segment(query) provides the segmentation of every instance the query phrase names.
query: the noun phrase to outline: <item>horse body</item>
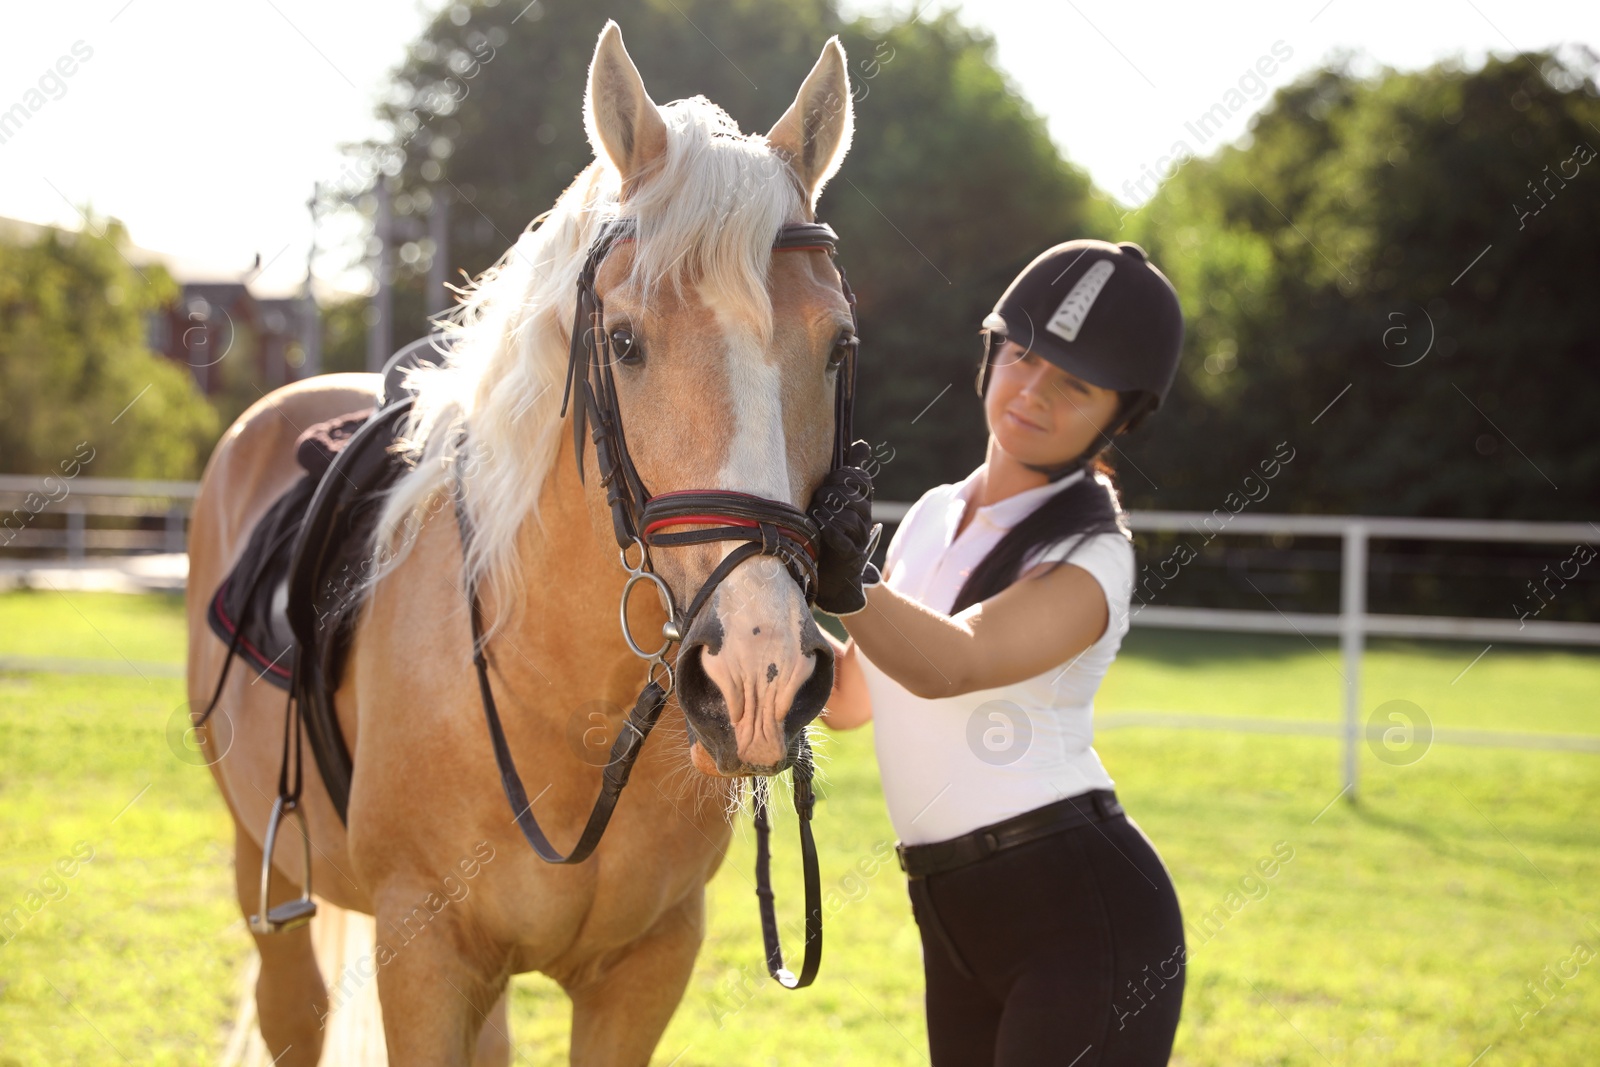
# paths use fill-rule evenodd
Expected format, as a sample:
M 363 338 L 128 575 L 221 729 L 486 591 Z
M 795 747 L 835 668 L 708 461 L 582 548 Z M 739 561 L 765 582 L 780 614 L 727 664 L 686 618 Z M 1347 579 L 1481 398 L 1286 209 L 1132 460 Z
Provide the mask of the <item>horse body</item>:
M 534 263 L 525 237 L 494 272 L 502 290 L 478 303 L 474 339 L 489 346 L 475 375 L 422 374 L 419 395 L 436 390 L 414 429 L 416 469 L 392 497 L 376 546 L 386 565 L 365 593 L 335 707 L 355 764 L 346 826 L 338 817 L 303 741 L 304 810 L 314 846 L 313 883 L 322 899 L 376 916 L 378 939 L 369 967 L 356 975 L 320 976 L 306 929 L 254 937 L 263 962 L 256 992 L 262 1033 L 278 1064 L 317 1064 L 323 1024 L 351 981 L 378 981 L 391 1064 L 509 1063 L 505 992 L 510 974 L 536 970 L 554 977 L 573 999 L 573 1063 L 646 1064 L 685 989 L 704 930 L 704 888 L 722 861 L 743 773 L 770 773 L 822 701 L 801 709 L 826 660 L 804 599 L 782 568 L 743 562 L 709 601 L 677 662 L 701 682 L 668 705 L 599 847 L 583 864 L 547 865 L 526 846 L 504 800 L 474 677 L 465 574 L 478 573 L 491 681 L 534 815 L 561 849 L 576 840 L 600 787 L 605 751 L 648 674 L 619 633 L 617 608 L 625 580 L 591 449 L 579 481 L 571 432 L 553 419 L 551 353 L 565 348 L 570 305 L 528 296 L 527 288 L 570 293 L 576 261 L 598 227 L 608 163 L 625 199 L 647 185 L 673 142 L 611 25 L 598 46 L 586 112 L 600 159 L 573 184 Z M 725 278 L 639 278 L 637 259 L 657 250 L 643 239 L 603 265 L 607 308 L 649 340 L 650 371 L 621 389 L 629 406 L 629 445 L 643 474 L 658 487 L 715 486 L 804 503 L 820 480 L 831 432 L 831 386 L 821 365 L 842 316 L 837 274 L 821 252 L 795 252 L 760 262 L 768 321 L 731 298 Z M 292 444 L 306 426 L 369 405 L 379 383 L 374 375 L 332 375 L 280 388 L 247 411 L 219 444 L 203 478 L 191 529 L 189 691 L 203 708 L 226 652 L 205 625 L 206 601 L 240 555 L 255 521 L 299 475 Z M 214 775 L 234 818 L 240 906 L 256 912 L 261 852 L 283 749 L 283 695 L 236 671 L 203 735 Z M 842 50 L 831 41 L 790 112 L 757 148 L 782 165 L 767 176 L 783 190 L 722 189 L 736 212 L 753 191 L 770 212 L 807 211 L 849 141 L 849 105 Z M 728 551 L 716 543 L 669 551 L 656 567 L 682 601 Z M 290 899 L 301 882 L 297 841 L 273 856 L 272 901 Z M 657 634 L 668 614 L 652 597 L 635 596 L 626 609 L 633 634 Z M 465 556 L 449 488 L 455 471 L 475 527 L 490 533 Z M 462 426 L 483 466 L 469 474 L 451 450 Z
M 375 915 L 380 933 L 374 956 L 386 1018 L 405 1019 L 404 1032 L 429 1015 L 461 1013 L 439 997 L 442 977 L 452 980 L 480 1023 L 494 1007 L 510 974 L 536 970 L 556 978 L 575 998 L 574 1059 L 583 1033 L 630 1032 L 657 1013 L 662 1029 L 682 994 L 703 932 L 703 892 L 732 836 L 726 813 L 731 781 L 686 773 L 682 712 L 670 708 L 634 772 L 629 791 L 594 856 L 584 864 L 554 867 L 538 859 L 522 840 L 496 787 L 496 773 L 475 687 L 467 686 L 470 644 L 454 516 L 447 507 L 428 517 L 408 558 L 371 591 L 335 705 L 357 763 L 346 831 L 302 742 L 300 756 L 310 767 L 302 800 L 313 842 L 313 884 L 330 904 Z M 504 704 L 548 712 L 507 719 L 508 740 L 537 796 L 534 811 L 558 843 L 576 839 L 599 787 L 600 770 L 584 730 L 611 735 L 644 680 L 644 669 L 620 638 L 615 610 L 622 584 L 613 549 L 595 535 L 610 514 L 596 514 L 574 473 L 568 440 L 543 493 L 550 534 L 527 533 L 527 572 L 561 577 L 530 585 L 517 623 L 496 637 L 493 678 Z M 279 389 L 242 416 L 216 453 L 202 481 L 191 538 L 190 691 L 200 701 L 215 681 L 225 651 L 203 619 L 209 596 L 237 559 L 256 519 L 300 474 L 292 450 L 299 429 L 369 403 L 378 382 L 374 375 L 336 375 Z M 210 765 L 238 825 L 239 902 L 246 915 L 258 911 L 259 850 L 278 779 L 284 695 L 240 672 L 224 697 L 227 748 Z M 256 937 L 263 961 L 261 988 L 299 988 L 302 1002 L 281 1012 L 261 1011 L 264 1035 L 315 1064 L 323 1020 L 339 1003 L 338 975 L 331 999 L 316 976 L 308 931 Z M 582 1005 L 625 981 L 629 1020 L 587 1018 Z M 275 856 L 274 901 L 288 898 L 300 881 L 296 848 L 286 847 Z M 644 634 L 665 620 L 659 605 L 640 599 L 629 620 Z M 443 1048 L 415 1062 L 450 1062 Z M 654 951 L 628 963 L 642 940 Z M 468 1034 L 444 1029 L 457 1047 Z
M 350 812 L 350 858 L 360 881 L 370 887 L 381 939 L 409 932 L 420 907 L 431 912 L 429 939 L 408 940 L 378 972 L 386 1020 L 404 1019 L 407 1030 L 429 1012 L 460 1016 L 459 1004 L 439 1003 L 440 976 L 448 977 L 477 1013 L 488 1013 L 511 973 L 538 970 L 558 980 L 574 999 L 574 1062 L 584 1042 L 628 1032 L 647 1036 L 644 1057 L 680 999 L 703 931 L 703 892 L 732 834 L 725 814 L 730 782 L 686 773 L 682 711 L 670 709 L 634 771 L 627 795 L 591 860 L 570 867 L 545 864 L 526 847 L 501 795 L 476 689 L 464 683 L 471 638 L 459 578 L 459 540 L 448 507 L 429 519 L 408 559 L 375 590 L 352 652 L 349 683 L 339 702 L 371 722 L 358 745 Z M 577 838 L 600 787 L 601 769 L 581 735 L 597 729 L 609 740 L 645 679 L 644 666 L 621 641 L 615 611 L 622 584 L 613 549 L 595 535 L 598 523 L 571 467 L 558 466 L 544 492 L 549 535 L 526 537 L 526 573 L 561 577 L 529 585 L 516 619 L 491 641 L 492 679 L 502 704 L 541 712 L 508 717 L 505 728 L 542 824 L 562 847 Z M 457 650 L 455 656 L 417 657 L 418 620 L 428 620 L 426 639 Z M 642 603 L 632 618 L 643 633 L 665 621 L 658 606 Z M 600 1010 L 619 987 L 614 1008 L 630 1012 L 625 1020 Z M 446 904 L 452 883 L 468 895 Z M 663 945 L 639 956 L 642 942 Z

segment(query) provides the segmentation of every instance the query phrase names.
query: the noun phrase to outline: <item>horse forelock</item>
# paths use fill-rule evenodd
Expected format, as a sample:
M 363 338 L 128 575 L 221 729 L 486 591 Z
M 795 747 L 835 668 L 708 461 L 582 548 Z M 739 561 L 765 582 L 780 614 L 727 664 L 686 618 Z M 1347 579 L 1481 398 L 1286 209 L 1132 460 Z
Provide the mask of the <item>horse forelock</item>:
M 645 302 L 660 285 L 691 283 L 710 293 L 765 339 L 770 338 L 772 309 L 766 282 L 774 237 L 784 224 L 798 217 L 805 203 L 791 167 L 761 137 L 743 135 L 726 112 L 701 96 L 665 105 L 661 110 L 668 129 L 666 151 L 653 170 L 621 207 L 620 214 L 632 220 L 639 241 L 629 278 Z
M 388 494 L 374 536 L 375 580 L 405 558 L 423 516 L 448 501 L 462 428 L 466 428 L 466 502 L 473 529 L 465 568 L 475 583 L 490 583 L 500 604 L 521 602 L 512 592 L 521 584 L 516 541 L 525 521 L 540 523 L 539 494 L 560 450 L 561 407 L 577 278 L 592 243 L 606 224 L 620 217 L 631 219 L 637 238 L 628 281 L 645 301 L 663 285 L 694 284 L 763 341 L 772 334 L 772 309 L 767 283 L 773 238 L 783 224 L 800 216 L 805 202 L 790 166 L 757 135 L 744 135 L 722 109 L 700 96 L 661 107 L 668 129 L 666 152 L 623 201 L 620 178 L 608 162 L 595 161 L 578 176 L 547 214 L 530 225 L 497 263 L 461 291 L 458 305 L 435 323 L 453 344 L 443 366 L 412 372 L 417 398 L 399 450 L 413 465 Z

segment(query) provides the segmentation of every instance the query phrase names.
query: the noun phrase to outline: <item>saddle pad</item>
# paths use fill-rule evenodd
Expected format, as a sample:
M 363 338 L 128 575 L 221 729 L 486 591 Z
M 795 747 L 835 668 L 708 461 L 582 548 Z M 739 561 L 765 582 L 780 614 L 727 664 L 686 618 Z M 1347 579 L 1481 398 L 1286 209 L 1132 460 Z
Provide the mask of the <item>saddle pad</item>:
M 215 592 L 208 607 L 207 617 L 211 630 L 255 672 L 257 678 L 284 690 L 290 689 L 294 669 L 293 635 L 285 616 L 288 565 L 302 518 L 316 486 L 316 479 L 308 475 L 300 479 L 270 507 L 253 530 L 242 556 Z
M 368 408 L 316 424 L 300 435 L 296 443 L 296 458 L 307 474 L 276 500 L 254 527 L 242 556 L 215 592 L 208 608 L 208 623 L 217 637 L 228 643 L 261 680 L 287 691 L 291 686 L 295 664 L 294 635 L 287 618 L 288 574 L 296 540 L 320 479 L 359 428 L 377 409 Z

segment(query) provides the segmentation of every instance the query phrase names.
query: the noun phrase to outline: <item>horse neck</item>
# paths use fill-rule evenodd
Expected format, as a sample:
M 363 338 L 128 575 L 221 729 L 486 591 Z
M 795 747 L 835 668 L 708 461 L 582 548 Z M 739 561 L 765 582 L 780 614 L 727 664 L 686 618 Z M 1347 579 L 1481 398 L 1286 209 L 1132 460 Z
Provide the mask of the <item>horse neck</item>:
M 558 453 L 539 493 L 539 513 L 543 522 L 525 521 L 516 541 L 522 579 L 521 610 L 510 614 L 505 623 L 506 638 L 529 651 L 529 658 L 541 660 L 538 682 L 579 690 L 563 696 L 570 701 L 598 697 L 597 689 L 626 674 L 635 692 L 643 680 L 644 665 L 625 648 L 618 626 L 618 605 L 624 578 L 610 524 L 610 514 L 592 461 L 580 483 L 574 463 L 574 449 L 569 425 L 562 424 Z M 652 598 L 636 596 L 636 634 L 654 633 L 666 616 L 649 621 L 645 611 L 658 612 Z M 551 714 L 566 714 L 571 708 L 563 705 Z M 632 681 L 633 665 L 637 665 L 639 678 Z

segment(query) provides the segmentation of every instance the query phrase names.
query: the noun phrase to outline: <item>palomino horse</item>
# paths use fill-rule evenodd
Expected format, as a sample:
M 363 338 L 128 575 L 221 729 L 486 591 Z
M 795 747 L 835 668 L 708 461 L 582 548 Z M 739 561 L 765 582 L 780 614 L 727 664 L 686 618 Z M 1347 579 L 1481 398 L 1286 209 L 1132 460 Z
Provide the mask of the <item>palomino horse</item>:
M 534 796 L 533 813 L 562 848 L 575 839 L 600 787 L 601 771 L 572 739 L 603 717 L 614 729 L 647 675 L 619 632 L 617 608 L 624 578 L 591 448 L 580 481 L 561 403 L 576 280 L 591 242 L 609 220 L 631 218 L 638 239 L 615 246 L 596 276 L 609 330 L 630 330 L 633 357 L 617 364 L 616 387 L 637 471 L 656 490 L 718 487 L 804 507 L 828 470 L 838 349 L 850 342 L 851 313 L 830 256 L 819 250 L 772 253 L 781 226 L 812 220 L 816 197 L 847 151 L 852 123 L 844 50 L 831 39 L 791 107 L 765 137 L 746 135 L 704 98 L 655 105 L 612 23 L 605 27 L 591 65 L 584 117 L 597 158 L 466 296 L 447 326 L 454 344 L 445 366 L 416 372 L 410 470 L 387 496 L 373 551 L 386 562 L 366 591 L 335 709 L 355 760 L 346 826 L 313 772 L 301 803 L 314 845 L 313 883 L 328 902 L 376 916 L 379 943 L 362 977 L 375 970 L 391 1064 L 509 1064 L 505 995 L 511 974 L 537 970 L 555 978 L 571 996 L 573 1063 L 645 1065 L 682 996 L 704 933 L 704 887 L 719 865 L 744 776 L 775 773 L 831 688 L 832 659 L 794 579 L 757 555 L 723 581 L 682 644 L 677 695 L 645 749 L 603 842 L 587 862 L 564 867 L 542 863 L 521 839 L 502 794 L 473 671 L 463 573 L 475 580 L 487 630 L 487 653 L 511 751 Z M 303 427 L 371 404 L 377 376 L 341 374 L 300 382 L 271 393 L 234 423 L 210 460 L 193 513 L 188 609 L 190 699 L 204 707 L 225 655 L 204 619 L 209 596 L 240 555 L 254 522 L 298 477 L 292 445 Z M 240 907 L 252 914 L 283 739 L 282 697 L 235 671 L 218 706 L 233 742 L 205 736 L 214 775 L 235 822 Z M 255 937 L 262 963 L 256 992 L 261 1032 L 278 1065 L 315 1065 L 330 1001 L 305 928 Z M 686 602 L 730 549 L 726 541 L 657 551 L 652 558 L 679 602 Z M 293 898 L 301 880 L 298 840 L 274 857 L 272 900 Z M 651 597 L 635 597 L 629 614 L 634 634 L 653 633 L 667 618 Z M 472 535 L 465 560 L 450 501 L 459 471 Z M 472 462 L 455 462 L 463 431 Z

